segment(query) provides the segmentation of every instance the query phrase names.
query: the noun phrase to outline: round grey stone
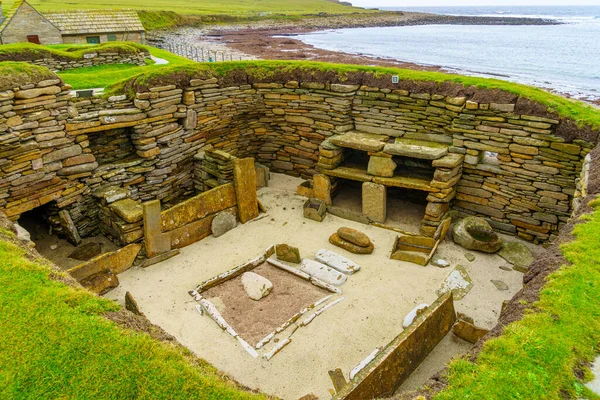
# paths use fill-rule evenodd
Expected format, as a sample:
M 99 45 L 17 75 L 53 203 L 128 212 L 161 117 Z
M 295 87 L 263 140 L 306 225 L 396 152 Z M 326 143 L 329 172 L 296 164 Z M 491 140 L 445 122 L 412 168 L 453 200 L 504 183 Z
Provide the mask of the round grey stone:
M 217 214 L 213 220 L 211 226 L 212 233 L 215 238 L 221 236 L 232 229 L 236 227 L 237 223 L 237 218 L 232 212 L 224 211 Z

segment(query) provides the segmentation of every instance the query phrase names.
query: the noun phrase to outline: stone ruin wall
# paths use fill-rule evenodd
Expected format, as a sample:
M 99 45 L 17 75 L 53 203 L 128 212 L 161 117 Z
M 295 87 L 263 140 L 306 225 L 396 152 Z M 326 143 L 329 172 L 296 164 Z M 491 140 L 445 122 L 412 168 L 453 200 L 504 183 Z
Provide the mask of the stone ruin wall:
M 0 92 L 0 210 L 14 221 L 21 214 L 45 204 L 51 204 L 51 223 L 60 231 L 66 225 L 58 216 L 59 210 L 66 210 L 82 237 L 108 230 L 124 244 L 140 241 L 143 234 L 139 221 L 124 221 L 111 212 L 110 204 L 117 199 L 128 198 L 142 202 L 159 198 L 166 208 L 194 195 L 194 156 L 207 145 L 241 157 L 251 156 L 274 171 L 310 179 L 316 170 L 320 144 L 328 137 L 358 128 L 374 133 L 397 132 L 427 139 L 431 134 L 454 144 L 449 151 L 466 155 L 452 208 L 467 214 L 477 214 L 488 218 L 497 229 L 539 242 L 553 238 L 571 215 L 571 205 L 584 158 L 594 145 L 578 139 L 568 143 L 558 135 L 562 122 L 552 115 L 528 114 L 518 111 L 518 102 L 480 102 L 466 96 L 447 96 L 428 90 L 412 91 L 354 84 L 325 84 L 314 79 L 303 81 L 288 79 L 276 82 L 254 83 L 246 77 L 240 85 L 223 78 L 188 79 L 180 88 L 175 85 L 158 86 L 138 91 L 133 100 L 120 95 L 106 99 L 70 100 L 69 88 L 56 78 Z M 93 153 L 92 148 L 112 147 L 116 155 L 113 162 L 101 162 L 103 157 Z M 485 152 L 497 153 L 497 157 L 484 157 Z
M 151 57 L 147 51 L 141 51 L 137 53 L 99 52 L 93 52 L 87 53 L 80 59 L 68 59 L 60 57 L 52 57 L 52 53 L 47 52 L 46 57 L 33 59 L 27 62 L 32 64 L 48 68 L 53 71 L 58 71 L 102 65 L 119 64 L 131 64 L 141 66 L 146 65 L 146 59 Z M 9 53 L 0 56 L 0 62 L 5 61 L 19 61 Z

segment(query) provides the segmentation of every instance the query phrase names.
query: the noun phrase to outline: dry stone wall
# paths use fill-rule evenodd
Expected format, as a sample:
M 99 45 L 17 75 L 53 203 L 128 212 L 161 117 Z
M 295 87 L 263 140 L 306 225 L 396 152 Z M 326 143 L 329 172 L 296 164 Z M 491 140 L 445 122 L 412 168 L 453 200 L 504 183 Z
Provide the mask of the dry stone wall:
M 150 57 L 149 53 L 145 52 L 141 52 L 136 54 L 128 54 L 97 52 L 92 53 L 86 53 L 82 59 L 70 60 L 66 60 L 58 58 L 44 58 L 31 61 L 32 64 L 46 67 L 53 71 L 57 71 L 68 70 L 78 68 L 112 64 L 129 64 L 141 66 L 146 65 L 146 58 Z
M 53 57 L 51 52 L 46 52 L 44 57 L 37 58 L 37 56 L 33 56 L 29 63 L 45 67 L 53 71 L 57 71 L 68 70 L 78 68 L 112 64 L 131 64 L 141 66 L 146 65 L 146 59 L 151 57 L 147 51 L 141 51 L 137 53 L 123 53 L 102 51 L 85 53 L 81 59 L 69 59 L 58 56 Z M 23 60 L 24 55 L 20 54 L 13 55 L 8 52 L 0 55 L 0 61 L 16 61 Z
M 566 141 L 561 135 L 561 126 L 566 122 L 549 113 L 520 107 L 515 96 L 491 92 L 485 100 L 471 94 L 448 94 L 436 86 L 410 89 L 394 88 L 390 83 L 373 85 L 373 78 L 367 75 L 341 83 L 335 77 L 289 76 L 257 82 L 250 76 L 235 71 L 227 75 L 178 78 L 175 84 L 159 84 L 137 89 L 132 99 L 124 95 L 103 99 L 71 100 L 68 87 L 58 79 L 37 82 L 0 92 L 0 210 L 14 221 L 23 213 L 45 204 L 50 204 L 53 225 L 60 230 L 71 229 L 58 219 L 58 211 L 66 210 L 81 236 L 92 235 L 102 230 L 124 244 L 143 240 L 138 215 L 129 222 L 110 205 L 127 198 L 140 203 L 158 199 L 166 209 L 198 193 L 199 151 L 209 149 L 226 152 L 238 158 L 251 157 L 272 170 L 310 179 L 317 171 L 319 162 L 339 162 L 340 151 L 325 139 L 355 131 L 440 143 L 448 146 L 449 154 L 456 154 L 463 165 L 437 172 L 433 179 L 444 180 L 463 172 L 452 193 L 444 193 L 452 208 L 462 213 L 484 215 L 497 229 L 539 242 L 551 239 L 568 219 L 584 159 L 594 144 L 579 140 Z

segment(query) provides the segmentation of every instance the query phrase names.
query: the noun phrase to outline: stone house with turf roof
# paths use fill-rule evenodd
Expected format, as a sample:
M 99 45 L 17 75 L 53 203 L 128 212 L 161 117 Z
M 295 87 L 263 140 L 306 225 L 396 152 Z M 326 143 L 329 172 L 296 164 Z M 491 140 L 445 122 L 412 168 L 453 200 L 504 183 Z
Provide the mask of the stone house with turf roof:
M 132 10 L 86 10 L 41 12 L 37 10 L 25 0 L 17 0 L 9 11 L 4 15 L 0 4 L 0 43 L 5 44 L 28 42 L 40 44 L 96 44 L 114 41 L 126 41 L 144 43 L 145 39 L 145 30 L 136 12 Z

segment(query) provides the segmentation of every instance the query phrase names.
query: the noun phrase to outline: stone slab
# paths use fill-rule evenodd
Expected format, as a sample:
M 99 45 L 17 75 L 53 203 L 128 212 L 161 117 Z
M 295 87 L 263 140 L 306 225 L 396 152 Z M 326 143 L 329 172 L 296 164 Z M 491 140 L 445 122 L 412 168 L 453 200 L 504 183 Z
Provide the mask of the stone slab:
M 366 247 L 362 247 L 350 242 L 345 240 L 341 238 L 337 232 L 330 236 L 329 241 L 332 244 L 348 251 L 355 254 L 370 254 L 374 251 L 374 246 L 372 243 Z
M 277 244 L 275 249 L 276 253 L 277 259 L 281 261 L 297 264 L 301 263 L 302 259 L 301 258 L 299 248 L 285 244 Z
M 331 191 L 331 181 L 329 177 L 325 175 L 321 174 L 315 174 L 313 177 L 313 197 L 324 202 L 328 206 L 332 204 Z
M 389 139 L 389 136 L 355 131 L 350 131 L 344 134 L 332 136 L 329 140 L 331 143 L 340 147 L 349 148 L 357 150 L 377 152 L 382 150 Z
M 224 210 L 235 206 L 236 202 L 236 194 L 233 183 L 229 183 L 217 187 L 208 191 L 202 193 L 175 206 L 161 213 L 161 226 L 163 232 L 168 232 L 203 218 L 211 214 L 215 214 Z M 258 206 L 256 206 L 256 213 L 258 213 Z
M 229 231 L 235 228 L 237 224 L 237 219 L 235 210 L 232 211 L 222 211 L 217 214 L 214 218 L 211 224 L 211 232 L 214 237 L 219 237 L 223 235 Z
M 106 253 L 92 259 L 84 263 L 74 267 L 68 270 L 69 274 L 79 281 L 104 271 L 110 271 L 115 274 L 122 273 L 131 267 L 142 246 L 141 244 L 131 244 L 114 252 Z
M 370 175 L 385 177 L 393 177 L 397 165 L 391 158 L 387 157 L 371 156 L 369 160 L 367 171 Z
M 454 153 L 450 153 L 443 157 L 432 162 L 432 166 L 438 168 L 446 168 L 451 169 L 456 167 L 462 164 L 464 160 L 464 155 Z
M 402 138 L 396 138 L 394 143 L 390 144 L 386 144 L 383 151 L 389 154 L 415 158 L 429 160 L 436 160 L 448 154 L 448 147 L 450 146 L 441 143 Z
M 153 200 L 142 204 L 143 212 L 143 225 L 145 249 L 148 257 L 152 258 L 159 255 L 159 254 L 168 252 L 172 250 L 171 246 L 170 235 L 162 233 L 161 222 L 161 206 L 159 200 Z
M 470 278 L 466 269 L 464 266 L 458 265 L 444 280 L 440 288 L 436 293 L 439 295 L 442 295 L 448 292 L 452 292 L 453 295 L 456 300 L 460 300 L 469 292 L 473 285 L 471 278 Z
M 238 209 L 238 216 L 241 223 L 243 224 L 259 216 L 256 182 L 256 172 L 253 158 L 245 158 L 241 159 L 237 158 L 233 160 L 234 183 Z
M 451 294 L 446 294 L 438 299 L 405 330 L 382 349 L 382 351 L 343 388 L 334 395 L 332 400 L 359 400 L 390 397 L 396 390 L 412 373 L 417 367 L 437 345 L 451 329 L 456 319 L 456 315 Z
M 326 265 L 316 261 L 308 259 L 303 259 L 300 268 L 300 270 L 320 280 L 332 285 L 336 286 L 340 286 L 344 284 L 347 279 L 346 275 Z
M 334 252 L 326 249 L 320 249 L 315 256 L 316 260 L 336 270 L 345 274 L 350 275 L 360 270 L 360 266 L 353 261 Z
M 387 186 L 399 187 L 403 188 L 419 190 L 429 192 L 439 192 L 439 190 L 431 186 L 431 179 L 426 178 L 419 176 L 402 175 L 398 175 L 391 178 L 377 177 L 373 177 L 372 181 L 375 183 L 380 184 Z
M 323 174 L 330 176 L 357 181 L 364 182 L 369 182 L 373 180 L 373 176 L 369 175 L 366 170 L 360 168 L 352 167 L 338 167 L 332 170 L 322 170 Z M 393 179 L 392 177 L 388 179 Z
M 81 280 L 80 283 L 83 287 L 99 295 L 102 295 L 117 287 L 119 285 L 119 281 L 116 275 L 111 271 L 105 270 L 89 276 Z
M 74 223 L 68 211 L 66 210 L 61 210 L 59 213 L 59 220 L 62 227 L 66 235 L 69 242 L 75 245 L 79 245 L 82 241 L 79 233 L 77 228 Z
M 486 329 L 480 328 L 469 322 L 460 320 L 453 326 L 453 333 L 458 337 L 470 343 L 474 344 L 490 331 Z
M 214 214 L 194 222 L 188 224 L 169 232 L 167 235 L 169 236 L 171 249 L 179 249 L 199 241 L 211 235 L 212 233 L 212 223 L 215 216 Z
M 68 257 L 76 260 L 83 261 L 88 261 L 93 258 L 101 254 L 102 248 L 102 243 L 88 242 L 90 243 L 83 244 L 77 247 Z M 15 224 L 16 227 L 19 228 L 19 226 Z
M 387 217 L 387 188 L 383 185 L 371 182 L 365 182 L 362 186 L 362 213 L 370 220 L 375 222 L 384 223 Z
M 125 221 L 129 223 L 133 223 L 141 221 L 143 218 L 143 210 L 140 202 L 130 199 L 122 199 L 124 200 L 117 201 L 109 205 L 109 207 L 114 213 Z

